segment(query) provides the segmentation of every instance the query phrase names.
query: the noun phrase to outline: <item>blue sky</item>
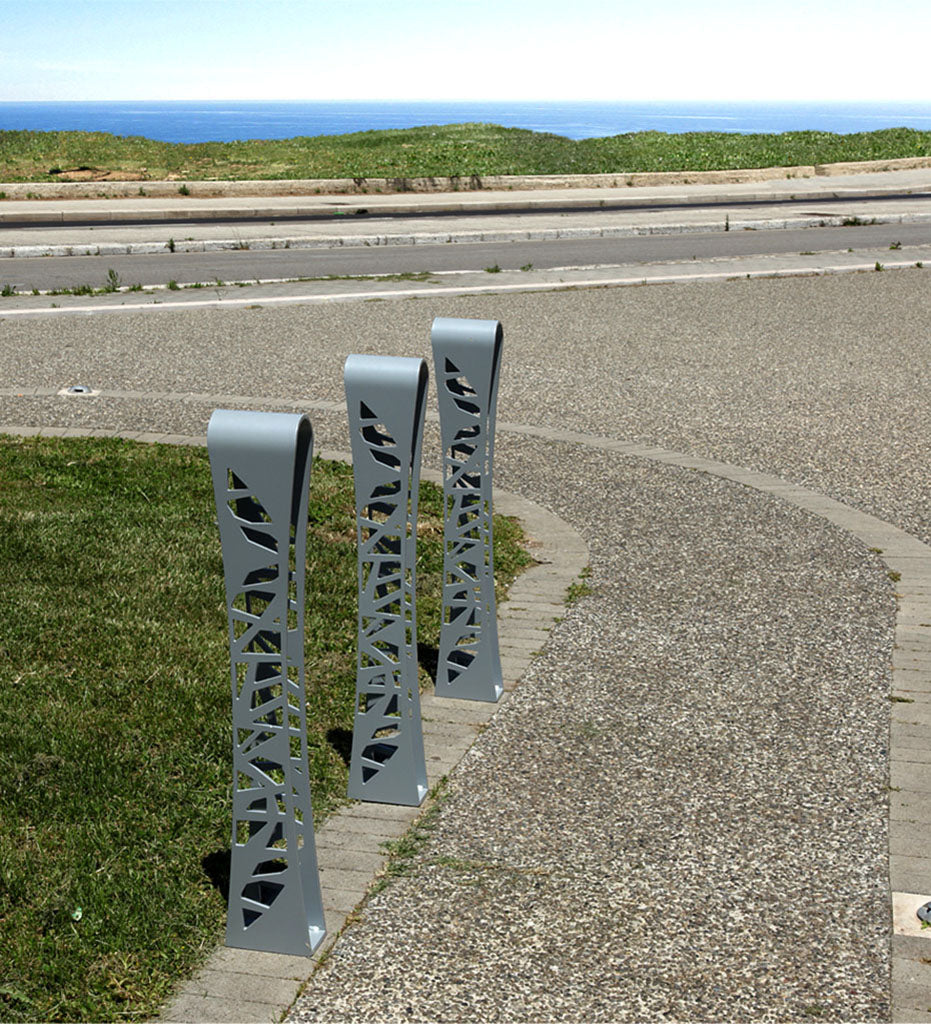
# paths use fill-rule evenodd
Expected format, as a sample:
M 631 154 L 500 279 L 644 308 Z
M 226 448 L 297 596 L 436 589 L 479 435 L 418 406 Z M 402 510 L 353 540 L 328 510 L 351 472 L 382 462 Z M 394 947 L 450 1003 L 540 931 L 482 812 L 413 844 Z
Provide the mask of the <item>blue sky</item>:
M 463 0 L 160 0 L 0 0 L 0 100 L 187 99 L 322 100 L 337 99 L 868 100 L 931 101 L 927 51 L 931 33 L 930 0 L 780 0 Z

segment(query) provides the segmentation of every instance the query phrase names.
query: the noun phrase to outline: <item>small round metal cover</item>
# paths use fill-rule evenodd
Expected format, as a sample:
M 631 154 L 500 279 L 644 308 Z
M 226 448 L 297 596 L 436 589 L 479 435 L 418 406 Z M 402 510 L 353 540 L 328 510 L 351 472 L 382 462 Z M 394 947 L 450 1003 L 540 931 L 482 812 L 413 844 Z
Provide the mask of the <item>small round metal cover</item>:
M 931 924 L 931 901 L 918 908 L 917 913 L 918 918 L 924 922 Z
M 73 394 L 78 395 L 91 393 L 92 389 L 88 386 L 80 384 L 70 386 L 66 389 L 68 394 Z

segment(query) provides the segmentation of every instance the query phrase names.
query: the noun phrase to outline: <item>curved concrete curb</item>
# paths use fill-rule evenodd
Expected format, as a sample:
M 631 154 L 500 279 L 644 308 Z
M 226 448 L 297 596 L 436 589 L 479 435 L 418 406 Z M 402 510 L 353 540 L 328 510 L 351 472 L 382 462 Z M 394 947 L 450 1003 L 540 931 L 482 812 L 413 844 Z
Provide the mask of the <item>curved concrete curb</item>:
M 922 930 L 915 911 L 931 898 L 931 690 L 931 547 L 881 519 L 775 476 L 702 457 L 566 430 L 552 430 L 502 421 L 496 429 L 550 441 L 577 444 L 716 476 L 780 498 L 845 530 L 880 555 L 897 587 L 897 604 L 892 673 L 890 755 L 891 820 L 889 860 L 892 924 L 892 1004 L 894 1021 L 927 1020 L 931 1001 L 931 930 Z M 588 559 L 583 540 L 561 520 L 517 495 L 503 495 L 495 501 L 499 511 L 524 518 L 529 534 L 539 537 L 541 562 L 516 582 L 500 617 L 506 689 L 511 689 L 546 636 L 541 617 L 551 623 L 561 608 L 564 591 Z M 308 969 L 303 958 L 285 958 L 221 949 L 167 1010 L 163 1020 L 275 1020 L 295 996 Z M 357 805 L 330 819 L 319 832 L 324 893 L 330 892 L 328 911 L 339 929 L 384 861 L 377 845 L 402 833 L 420 809 Z M 494 711 L 493 705 L 484 719 L 471 702 L 425 701 L 431 784 L 457 762 Z M 0 427 L 1 433 L 115 436 L 114 432 L 62 428 Z M 147 434 L 138 439 L 178 443 L 204 443 L 200 438 Z M 329 409 L 338 403 L 316 403 Z
M 21 183 L 0 183 L 0 190 L 10 199 L 136 198 L 143 195 L 152 198 L 177 198 L 182 184 L 187 190 L 183 195 L 195 198 L 280 195 L 301 196 L 352 194 L 447 193 L 492 190 L 522 190 L 589 188 L 647 187 L 663 185 L 738 184 L 779 179 L 793 179 L 887 171 L 931 168 L 931 157 L 910 157 L 886 160 L 709 171 L 630 172 L 592 174 L 514 175 L 477 175 L 418 177 L 254 180 L 248 181 L 211 181 L 180 179 L 156 181 L 68 181 Z

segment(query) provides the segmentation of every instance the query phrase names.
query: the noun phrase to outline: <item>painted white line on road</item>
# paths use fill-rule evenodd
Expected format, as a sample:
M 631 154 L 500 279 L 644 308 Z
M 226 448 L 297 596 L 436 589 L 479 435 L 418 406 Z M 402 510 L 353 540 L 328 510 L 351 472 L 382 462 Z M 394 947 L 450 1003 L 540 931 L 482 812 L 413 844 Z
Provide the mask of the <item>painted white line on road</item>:
M 883 262 L 879 269 L 876 262 L 829 265 L 805 265 L 744 271 L 735 269 L 689 273 L 653 274 L 638 273 L 621 277 L 527 283 L 418 288 L 278 296 L 254 296 L 250 297 L 147 302 L 47 308 L 35 307 L 13 310 L 0 310 L 0 319 L 35 316 L 74 315 L 146 311 L 155 312 L 211 308 L 258 308 L 275 305 L 355 302 L 376 299 L 396 299 L 483 294 L 555 291 L 719 280 L 788 277 L 915 268 L 916 261 Z

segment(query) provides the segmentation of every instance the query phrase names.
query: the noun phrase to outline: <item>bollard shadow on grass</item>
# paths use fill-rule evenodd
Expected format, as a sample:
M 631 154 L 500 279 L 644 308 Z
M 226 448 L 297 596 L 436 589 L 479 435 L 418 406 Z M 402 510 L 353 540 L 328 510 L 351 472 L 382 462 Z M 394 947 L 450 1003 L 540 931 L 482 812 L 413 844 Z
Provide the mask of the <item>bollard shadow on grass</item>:
M 201 865 L 210 882 L 221 894 L 225 903 L 228 902 L 229 896 L 231 865 L 231 849 L 228 847 L 214 851 L 202 858 Z
M 327 742 L 348 768 L 351 758 L 353 730 L 340 727 L 335 727 L 328 730 L 326 734 L 326 738 Z
M 429 675 L 430 679 L 434 686 L 436 685 L 438 666 L 438 647 L 434 645 L 419 642 L 417 646 L 418 648 L 418 662 L 420 666 Z

